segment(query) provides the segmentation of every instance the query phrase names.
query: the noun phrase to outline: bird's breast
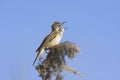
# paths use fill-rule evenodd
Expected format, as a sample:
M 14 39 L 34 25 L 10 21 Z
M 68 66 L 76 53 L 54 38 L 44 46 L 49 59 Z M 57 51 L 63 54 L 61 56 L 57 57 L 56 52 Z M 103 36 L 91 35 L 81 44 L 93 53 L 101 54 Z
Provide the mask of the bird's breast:
M 49 48 L 54 46 L 60 43 L 60 41 L 62 37 L 63 33 L 57 33 L 55 38 L 52 40 L 51 40 L 50 44 L 49 42 L 47 47 Z

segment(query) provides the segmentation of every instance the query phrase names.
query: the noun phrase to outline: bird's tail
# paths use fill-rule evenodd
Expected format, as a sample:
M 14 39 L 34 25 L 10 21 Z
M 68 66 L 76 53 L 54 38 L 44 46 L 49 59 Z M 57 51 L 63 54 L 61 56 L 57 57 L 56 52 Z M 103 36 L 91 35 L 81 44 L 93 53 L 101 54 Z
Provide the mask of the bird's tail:
M 36 61 L 38 57 L 39 58 L 40 58 L 44 51 L 43 47 L 42 49 L 39 50 L 37 55 L 33 63 L 33 66 Z

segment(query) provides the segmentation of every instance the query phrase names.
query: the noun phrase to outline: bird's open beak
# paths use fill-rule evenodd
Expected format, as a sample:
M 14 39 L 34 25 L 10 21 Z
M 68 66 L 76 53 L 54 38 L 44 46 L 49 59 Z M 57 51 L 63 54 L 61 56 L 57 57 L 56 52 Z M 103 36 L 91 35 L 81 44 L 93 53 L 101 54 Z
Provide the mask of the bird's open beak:
M 67 22 L 65 21 L 61 23 L 62 25 Z
M 65 21 L 61 23 L 62 25 L 67 22 Z M 65 28 L 63 29 L 67 29 L 69 28 Z

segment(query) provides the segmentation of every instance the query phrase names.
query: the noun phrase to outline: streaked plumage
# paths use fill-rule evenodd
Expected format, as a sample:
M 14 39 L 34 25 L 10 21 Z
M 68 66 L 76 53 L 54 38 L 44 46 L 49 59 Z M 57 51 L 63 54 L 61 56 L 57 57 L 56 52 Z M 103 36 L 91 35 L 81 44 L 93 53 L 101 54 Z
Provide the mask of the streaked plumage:
M 62 23 L 58 22 L 54 22 L 54 24 L 52 26 L 52 32 L 46 37 L 45 38 L 42 43 L 36 51 L 37 53 L 38 51 L 38 53 L 33 63 L 33 66 L 36 61 L 38 57 L 39 59 L 43 53 L 46 49 L 50 49 L 49 48 L 58 44 L 59 44 L 60 41 L 62 37 L 64 30 L 63 26 L 62 28 Z

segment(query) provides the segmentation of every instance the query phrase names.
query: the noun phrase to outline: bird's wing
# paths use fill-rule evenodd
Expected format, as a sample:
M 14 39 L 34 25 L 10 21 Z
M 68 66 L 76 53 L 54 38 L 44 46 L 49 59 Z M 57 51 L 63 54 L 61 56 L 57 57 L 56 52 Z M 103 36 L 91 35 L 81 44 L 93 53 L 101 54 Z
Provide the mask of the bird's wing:
M 48 36 L 46 37 L 45 38 L 41 44 L 37 49 L 36 52 L 39 51 L 44 42 L 46 41 Z
M 50 42 L 57 36 L 57 32 L 55 31 L 51 32 L 47 37 L 46 36 L 42 43 L 37 49 L 36 52 L 39 51 L 42 46 L 45 45 Z

